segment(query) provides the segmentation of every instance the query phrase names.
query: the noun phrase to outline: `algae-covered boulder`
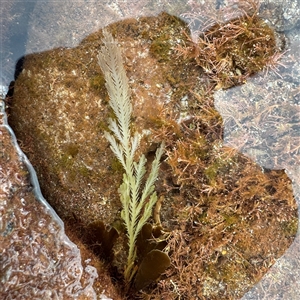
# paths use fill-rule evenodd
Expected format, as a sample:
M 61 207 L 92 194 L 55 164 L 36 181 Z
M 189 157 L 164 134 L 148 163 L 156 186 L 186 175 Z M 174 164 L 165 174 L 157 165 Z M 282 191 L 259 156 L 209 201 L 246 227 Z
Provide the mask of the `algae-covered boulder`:
M 107 27 L 122 48 L 124 64 L 130 84 L 133 107 L 132 130 L 144 134 L 139 151 L 144 153 L 150 163 L 160 142 L 165 140 L 166 148 L 156 186 L 159 199 L 153 213 L 153 227 L 145 241 L 154 240 L 160 245 L 162 239 L 171 260 L 171 265 L 157 283 L 153 283 L 143 292 L 157 299 L 194 299 L 198 298 L 223 299 L 239 297 L 261 278 L 264 273 L 293 241 L 297 226 L 297 211 L 290 182 L 283 171 L 264 171 L 249 159 L 230 148 L 222 146 L 222 119 L 214 108 L 212 94 L 216 84 L 197 63 L 193 53 L 191 57 L 183 55 L 179 50 L 192 41 L 186 24 L 176 17 L 163 13 L 156 17 L 126 20 Z M 98 31 L 86 38 L 78 47 L 71 49 L 58 49 L 25 56 L 22 71 L 15 82 L 9 120 L 25 152 L 36 169 L 43 193 L 60 216 L 77 236 L 108 261 L 112 276 L 119 278 L 126 256 L 126 232 L 120 218 L 121 205 L 118 193 L 123 173 L 121 165 L 114 156 L 103 133 L 108 129 L 108 119 L 114 115 L 109 108 L 104 77 L 98 64 L 97 54 L 101 45 L 102 32 Z M 139 264 L 142 260 L 144 243 L 138 250 Z M 115 241 L 106 247 L 107 239 Z M 119 233 L 118 238 L 111 228 Z M 144 283 L 139 283 L 138 287 L 144 287 Z
M 1 213 L 0 232 L 0 274 L 1 280 L 0 299 L 7 299 L 88 299 L 92 300 L 97 298 L 96 294 L 106 289 L 107 294 L 117 299 L 118 295 L 103 264 L 85 247 L 76 240 L 81 250 L 73 243 L 65 233 L 63 223 L 41 194 L 35 173 L 30 163 L 17 144 L 16 138 L 6 121 L 6 117 L 2 109 L 4 103 L 0 100 L 0 209 Z
M 46 52 L 26 56 L 22 71 L 15 85 L 15 94 L 11 110 L 10 121 L 37 170 L 45 196 L 63 218 L 74 218 L 86 223 L 101 219 L 109 224 L 119 217 L 116 213 L 120 207 L 117 190 L 122 177 L 123 170 L 111 151 L 103 134 L 108 128 L 108 119 L 112 114 L 107 105 L 108 97 L 104 86 L 105 82 L 97 58 L 102 36 L 101 30 L 85 39 L 76 49 L 56 49 Z M 134 105 L 134 119 L 132 126 L 140 132 L 148 130 L 159 122 L 159 115 L 174 93 L 171 84 L 182 84 L 176 76 L 182 76 L 183 82 L 188 74 L 178 74 L 179 71 L 171 70 L 165 61 L 177 58 L 174 50 L 178 39 L 182 39 L 183 23 L 177 18 L 163 14 L 158 18 L 142 18 L 138 21 L 130 20 L 109 27 L 122 48 L 125 64 L 133 91 L 132 98 Z M 142 151 L 146 153 L 156 149 L 146 134 Z M 25 117 L 25 123 L 21 120 L 21 116 Z M 176 104 L 168 103 L 171 107 Z

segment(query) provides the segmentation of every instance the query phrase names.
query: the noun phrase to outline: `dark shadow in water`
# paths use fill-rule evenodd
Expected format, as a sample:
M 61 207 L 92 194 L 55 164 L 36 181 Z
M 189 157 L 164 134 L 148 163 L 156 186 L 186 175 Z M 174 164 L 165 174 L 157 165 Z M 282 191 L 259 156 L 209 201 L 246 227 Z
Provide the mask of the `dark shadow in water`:
M 11 66 L 13 62 L 17 62 L 22 57 L 26 54 L 26 44 L 28 40 L 28 24 L 30 20 L 32 12 L 36 4 L 36 0 L 32 1 L 20 1 L 11 4 L 11 8 L 9 10 L 9 15 L 2 15 L 1 18 L 2 31 L 1 32 L 1 38 L 2 42 L 0 52 L 2 54 L 1 61 L 1 85 L 7 86 L 12 79 L 13 73 Z M 6 13 L 2 6 L 1 14 Z M 1 5 L 6 5 L 2 3 Z

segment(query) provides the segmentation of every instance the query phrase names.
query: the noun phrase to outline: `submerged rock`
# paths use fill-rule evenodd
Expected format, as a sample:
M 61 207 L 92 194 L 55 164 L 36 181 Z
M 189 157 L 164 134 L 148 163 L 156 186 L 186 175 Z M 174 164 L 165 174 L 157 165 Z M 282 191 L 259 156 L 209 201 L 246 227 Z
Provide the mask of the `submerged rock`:
M 222 146 L 222 119 L 213 106 L 212 95 L 214 85 L 195 61 L 178 54 L 177 48 L 191 41 L 187 37 L 189 31 L 185 23 L 173 16 L 162 14 L 156 17 L 127 20 L 112 25 L 108 28 L 113 34 L 122 48 L 124 61 L 132 92 L 133 111 L 132 130 L 145 133 L 139 150 L 151 161 L 157 144 L 163 140 L 166 144 L 166 153 L 157 184 L 159 201 L 152 218 L 169 232 L 167 243 L 172 265 L 163 275 L 157 285 L 150 286 L 146 293 L 157 299 L 174 299 L 179 296 L 189 299 L 204 297 L 211 299 L 227 299 L 231 297 L 239 297 L 259 279 L 292 242 L 297 230 L 297 211 L 290 181 L 282 171 L 263 170 L 248 158 L 227 147 Z M 105 255 L 117 279 L 126 259 L 126 252 L 121 248 L 125 243 L 126 233 L 120 221 L 121 204 L 117 190 L 122 180 L 123 170 L 111 151 L 103 134 L 107 128 L 107 119 L 113 115 L 109 108 L 104 79 L 97 58 L 102 36 L 100 30 L 86 38 L 78 47 L 71 49 L 58 49 L 26 56 L 22 71 L 15 84 L 9 119 L 26 153 L 37 171 L 43 192 L 50 203 L 74 234 L 92 247 L 99 246 L 111 234 L 109 230 L 93 241 L 86 238 L 85 230 L 93 231 L 91 225 L 101 223 L 101 228 L 112 227 L 120 233 L 115 245 L 108 245 L 113 255 Z
M 0 209 L 1 213 L 0 226 L 0 268 L 1 282 L 0 299 L 97 299 L 93 286 L 94 280 L 98 277 L 96 269 L 85 262 L 83 265 L 78 247 L 69 240 L 65 233 L 62 221 L 41 195 L 35 172 L 25 155 L 21 152 L 11 128 L 7 125 L 3 111 L 0 114 L 0 143 L 1 147 L 0 158 Z
M 107 120 L 112 114 L 107 104 L 108 98 L 105 88 L 105 81 L 98 63 L 97 55 L 101 44 L 102 34 L 100 30 L 86 38 L 78 47 L 71 49 L 58 49 L 26 56 L 22 71 L 16 83 L 9 119 L 39 175 L 39 180 L 46 198 L 64 220 L 71 219 L 86 225 L 100 219 L 108 225 L 120 217 L 118 211 L 121 207 L 117 188 L 122 180 L 123 170 L 109 148 L 109 144 L 103 134 L 108 128 Z M 188 92 L 188 88 L 181 83 L 189 77 L 195 79 L 195 84 L 199 85 L 197 68 L 190 64 L 184 65 L 183 61 L 175 62 L 177 39 L 184 39 L 183 29 L 188 30 L 183 22 L 177 18 L 163 13 L 157 18 L 142 18 L 138 20 L 128 20 L 112 25 L 110 29 L 122 47 L 126 70 L 130 80 L 134 110 L 134 130 L 146 133 L 140 151 L 152 153 L 155 148 L 155 141 L 149 139 L 150 129 L 161 126 L 162 110 L 178 114 L 181 109 L 176 107 L 181 98 Z M 169 63 L 174 60 L 171 72 Z M 177 99 L 171 102 L 171 96 Z M 21 119 L 22 114 L 27 121 Z

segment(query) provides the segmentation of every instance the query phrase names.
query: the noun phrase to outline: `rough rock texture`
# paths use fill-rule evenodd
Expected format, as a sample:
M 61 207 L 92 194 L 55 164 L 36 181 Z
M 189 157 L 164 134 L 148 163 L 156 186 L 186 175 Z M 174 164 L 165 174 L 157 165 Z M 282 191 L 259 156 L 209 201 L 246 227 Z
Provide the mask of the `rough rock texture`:
M 248 80 L 246 85 L 238 87 L 225 91 L 219 91 L 214 94 L 215 104 L 224 121 L 224 144 L 234 147 L 258 163 L 263 167 L 273 169 L 285 169 L 293 183 L 294 195 L 298 205 L 298 211 L 300 206 L 300 88 L 300 65 L 299 48 L 300 44 L 299 25 L 299 1 L 278 1 L 274 0 L 262 5 L 262 14 L 281 32 L 285 35 L 280 34 L 285 40 L 285 50 L 275 70 L 270 68 L 268 74 L 262 73 Z M 245 295 L 243 299 L 298 299 L 300 266 L 299 251 L 299 227 L 297 236 L 294 242 L 288 250 L 276 263 L 256 287 Z
M 79 250 L 69 239 L 65 234 L 62 222 L 53 210 L 41 195 L 34 171 L 28 161 L 19 148 L 11 129 L 6 125 L 3 110 L 0 114 L 0 208 L 0 266 L 1 284 L 0 295 L 1 299 L 58 299 L 96 299 L 96 294 L 93 288 L 94 280 L 98 277 L 96 269 L 89 265 L 87 260 L 83 266 Z M 0 106 L 4 107 L 2 100 Z
M 178 54 L 177 47 L 189 42 L 187 26 L 181 20 L 166 14 L 156 17 L 127 20 L 108 26 L 122 48 L 126 70 L 130 81 L 134 106 L 133 130 L 145 133 L 140 151 L 151 161 L 156 145 L 162 140 L 166 140 L 166 153 L 157 184 L 157 189 L 160 201 L 156 211 L 165 230 L 170 232 L 167 249 L 173 263 L 157 284 L 149 287 L 144 293 L 156 300 L 163 296 L 167 299 L 205 297 L 211 299 L 238 298 L 262 277 L 269 268 L 285 251 L 293 241 L 297 228 L 297 210 L 290 181 L 284 172 L 263 170 L 249 159 L 230 148 L 222 146 L 222 120 L 213 105 L 212 96 L 213 85 L 195 62 Z M 59 49 L 27 56 L 23 66 L 23 70 L 15 84 L 14 96 L 9 107 L 10 121 L 24 149 L 37 171 L 43 192 L 51 204 L 77 237 L 84 238 L 84 230 L 99 219 L 106 225 L 116 227 L 121 234 L 118 244 L 114 248 L 115 260 L 109 263 L 120 268 L 125 255 L 120 246 L 124 241 L 125 231 L 118 223 L 120 218 L 120 206 L 117 190 L 122 178 L 122 169 L 110 150 L 103 134 L 107 127 L 107 120 L 112 114 L 108 107 L 103 77 L 97 62 L 97 54 L 102 36 L 100 31 L 89 36 L 75 49 Z M 89 241 L 90 246 L 96 241 Z

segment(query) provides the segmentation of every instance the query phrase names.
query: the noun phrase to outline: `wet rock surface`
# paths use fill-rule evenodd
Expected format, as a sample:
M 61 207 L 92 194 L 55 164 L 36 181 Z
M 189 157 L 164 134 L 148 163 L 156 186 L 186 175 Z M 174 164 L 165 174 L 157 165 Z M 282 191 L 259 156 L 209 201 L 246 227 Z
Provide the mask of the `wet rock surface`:
M 0 155 L 0 246 L 0 272 L 1 284 L 0 295 L 1 299 L 97 299 L 93 286 L 95 280 L 98 276 L 95 268 L 89 265 L 87 260 L 83 265 L 79 250 L 76 245 L 71 242 L 64 232 L 63 223 L 42 197 L 34 174 L 29 172 L 28 161 L 17 146 L 15 138 L 10 128 L 5 123 L 4 114 L 0 112 L 0 144 L 1 148 Z
M 167 248 L 173 265 L 162 276 L 157 285 L 150 286 L 145 293 L 154 299 L 184 297 L 191 299 L 201 295 L 210 299 L 223 299 L 240 297 L 252 286 L 285 251 L 293 241 L 297 228 L 297 210 L 289 178 L 281 171 L 263 170 L 249 159 L 230 148 L 222 146 L 222 120 L 213 105 L 212 92 L 213 86 L 196 63 L 179 55 L 175 48 L 188 42 L 186 35 L 189 31 L 185 24 L 175 17 L 165 14 L 156 17 L 127 20 L 108 26 L 122 48 L 126 70 L 130 81 L 134 110 L 133 129 L 145 133 L 140 150 L 150 161 L 159 141 L 166 140 L 166 154 L 157 183 L 157 189 L 161 207 L 157 207 L 160 220 L 165 230 L 169 232 Z M 24 62 L 23 70 L 16 82 L 10 108 L 10 122 L 22 144 L 24 150 L 37 171 L 44 195 L 79 240 L 84 238 L 84 229 L 99 220 L 121 232 L 119 241 L 114 247 L 115 261 L 109 262 L 119 269 L 125 254 L 119 247 L 123 242 L 126 233 L 118 223 L 120 219 L 120 206 L 117 190 L 120 184 L 123 172 L 113 155 L 103 135 L 110 112 L 102 74 L 97 62 L 97 56 L 102 36 L 100 31 L 89 36 L 75 49 L 57 49 L 27 56 Z

